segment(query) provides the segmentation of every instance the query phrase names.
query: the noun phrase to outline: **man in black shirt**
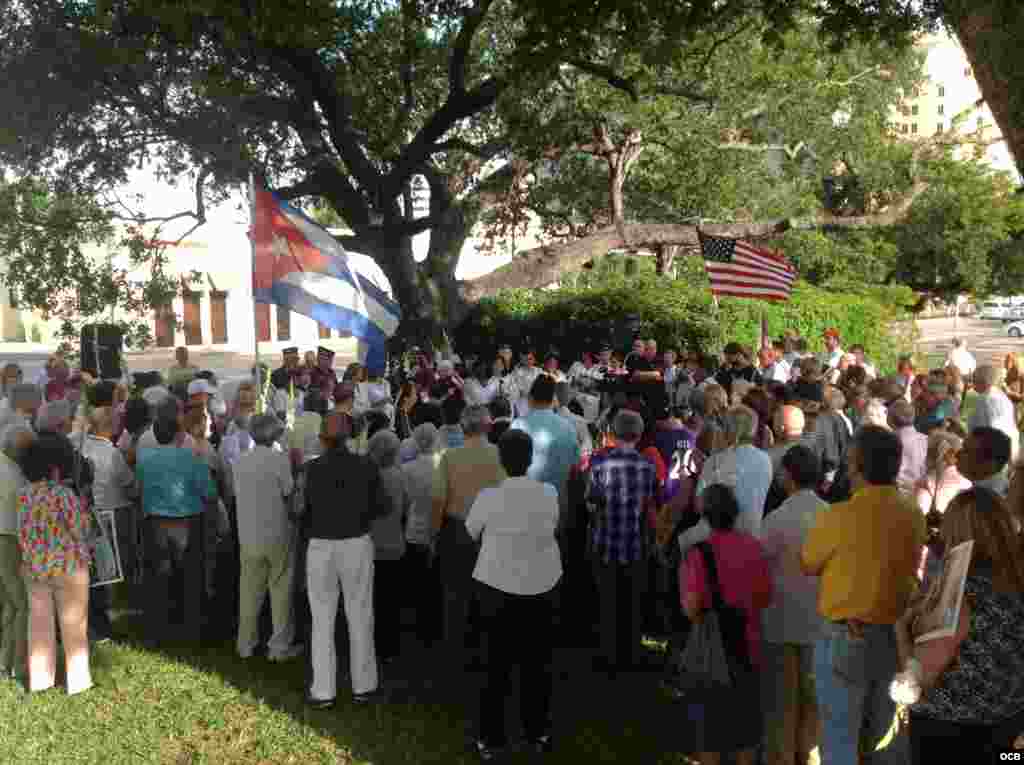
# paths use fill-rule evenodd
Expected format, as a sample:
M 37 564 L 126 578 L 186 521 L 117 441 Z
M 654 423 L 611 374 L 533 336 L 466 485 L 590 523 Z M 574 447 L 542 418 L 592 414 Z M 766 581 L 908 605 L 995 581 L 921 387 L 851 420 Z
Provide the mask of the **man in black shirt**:
M 313 682 L 307 700 L 316 709 L 333 707 L 336 697 L 337 660 L 334 634 L 339 596 L 343 597 L 349 632 L 351 674 L 354 699 L 358 702 L 371 700 L 378 687 L 378 672 L 374 642 L 372 601 L 374 548 L 369 532 L 372 521 L 387 514 L 390 509 L 390 500 L 382 485 L 379 470 L 369 458 L 351 453 L 345 443 L 354 430 L 352 416 L 334 411 L 322 419 L 321 438 L 324 454 L 307 465 L 306 523 L 310 540 L 307 557 L 308 593 L 312 618 L 312 652 Z
M 271 382 L 274 387 L 281 390 L 288 390 L 292 381 L 297 375 L 299 368 L 299 351 L 298 347 L 289 347 L 282 351 L 283 362 L 281 367 L 275 370 L 271 376 Z
M 659 361 L 657 357 L 657 346 L 654 340 L 645 341 L 638 339 L 634 342 L 633 351 L 627 361 L 629 376 L 626 392 L 644 399 L 643 413 L 647 422 L 652 421 L 651 412 L 667 406 L 667 397 Z

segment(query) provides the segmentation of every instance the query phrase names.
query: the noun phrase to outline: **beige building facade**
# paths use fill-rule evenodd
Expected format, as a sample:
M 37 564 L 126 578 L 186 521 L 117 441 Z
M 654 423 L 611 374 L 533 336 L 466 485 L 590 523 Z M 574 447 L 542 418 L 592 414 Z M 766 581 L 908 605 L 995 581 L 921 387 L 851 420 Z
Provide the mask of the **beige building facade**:
M 992 168 L 1010 173 L 1019 179 L 1019 175 L 1012 157 L 974 78 L 970 63 L 958 41 L 945 32 L 924 36 L 917 45 L 925 54 L 924 79 L 914 92 L 908 94 L 892 115 L 891 126 L 898 136 L 907 140 L 922 140 L 953 130 L 963 137 L 973 139 L 956 149 L 957 157 L 966 158 L 979 152 Z

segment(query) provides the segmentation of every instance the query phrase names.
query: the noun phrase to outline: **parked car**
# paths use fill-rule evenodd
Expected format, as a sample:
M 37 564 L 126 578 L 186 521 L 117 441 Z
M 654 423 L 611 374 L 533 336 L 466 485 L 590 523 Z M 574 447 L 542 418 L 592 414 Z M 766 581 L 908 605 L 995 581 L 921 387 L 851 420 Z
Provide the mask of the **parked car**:
M 979 319 L 989 319 L 1004 320 L 1007 316 L 1011 308 L 1009 305 L 1001 302 L 987 301 L 980 308 Z
M 1024 321 L 1015 321 L 1007 326 L 1007 334 L 1013 338 L 1019 338 L 1024 336 Z

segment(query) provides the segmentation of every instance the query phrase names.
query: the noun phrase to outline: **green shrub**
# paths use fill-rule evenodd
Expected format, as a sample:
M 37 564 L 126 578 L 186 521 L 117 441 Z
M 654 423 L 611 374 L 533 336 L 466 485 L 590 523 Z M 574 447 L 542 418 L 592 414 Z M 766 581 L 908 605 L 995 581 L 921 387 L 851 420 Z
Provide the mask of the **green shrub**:
M 779 337 L 787 328 L 808 339 L 813 350 L 820 350 L 822 332 L 829 326 L 839 329 L 845 347 L 858 343 L 864 345 L 868 355 L 882 370 L 894 370 L 898 354 L 910 350 L 898 347 L 891 330 L 896 322 L 906 318 L 914 297 L 910 289 L 847 284 L 823 289 L 799 282 L 790 301 L 781 303 L 725 298 L 716 310 L 706 286 L 643 275 L 628 283 L 603 288 L 563 289 L 552 291 L 510 290 L 480 302 L 455 332 L 454 341 L 460 353 L 490 357 L 502 342 L 520 351 L 530 347 L 542 354 L 554 349 L 567 359 L 576 359 L 582 351 L 624 335 L 616 330 L 629 315 L 638 317 L 642 336 L 655 338 L 662 348 L 688 348 L 717 353 L 730 340 L 757 347 L 762 315 L 766 315 L 770 336 Z

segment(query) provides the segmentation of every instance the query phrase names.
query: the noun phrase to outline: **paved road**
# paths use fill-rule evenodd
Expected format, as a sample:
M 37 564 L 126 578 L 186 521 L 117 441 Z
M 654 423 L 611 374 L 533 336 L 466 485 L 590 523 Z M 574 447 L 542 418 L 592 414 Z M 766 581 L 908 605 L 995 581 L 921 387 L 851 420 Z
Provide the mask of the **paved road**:
M 937 353 L 944 354 L 950 350 L 954 338 L 959 337 L 965 340 L 968 350 L 974 354 L 980 363 L 1002 363 L 1007 353 L 1024 354 L 1024 339 L 1009 337 L 1006 332 L 1007 325 L 998 320 L 960 319 L 956 322 L 952 319 L 941 318 L 918 321 L 918 326 L 921 332 L 921 349 L 926 353 L 933 354 Z

